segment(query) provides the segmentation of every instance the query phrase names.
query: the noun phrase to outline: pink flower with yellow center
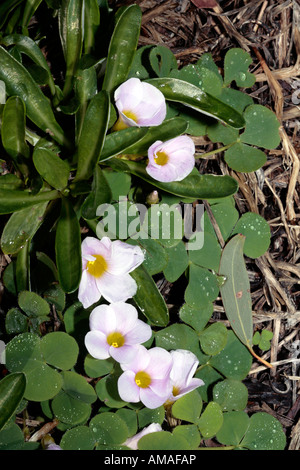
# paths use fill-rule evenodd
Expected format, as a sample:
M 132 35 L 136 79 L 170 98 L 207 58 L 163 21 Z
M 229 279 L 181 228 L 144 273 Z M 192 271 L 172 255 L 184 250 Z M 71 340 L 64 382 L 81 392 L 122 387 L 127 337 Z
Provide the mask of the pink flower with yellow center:
M 91 313 L 89 322 L 91 331 L 88 332 L 85 337 L 85 345 L 90 355 L 97 359 L 105 359 L 112 357 L 120 363 L 132 360 L 137 352 L 136 346 L 145 342 L 151 338 L 152 332 L 151 327 L 138 318 L 138 313 L 135 307 L 124 302 L 118 302 L 108 305 L 104 304 L 96 307 Z
M 162 123 L 166 116 L 166 104 L 164 96 L 157 88 L 150 84 L 141 81 L 137 78 L 130 78 L 116 89 L 114 96 L 116 106 L 119 113 L 119 118 L 113 129 L 116 130 L 120 130 L 129 127 L 135 126 L 139 127 L 156 126 Z
M 195 146 L 193 140 L 187 136 L 179 136 L 164 142 L 158 140 L 150 146 L 148 150 L 148 163 L 146 169 L 147 173 L 154 179 L 161 182 L 167 182 L 180 181 L 190 174 L 194 167 L 195 163 Z
M 111 241 L 108 237 L 104 237 L 100 240 L 93 237 L 86 237 L 82 243 L 82 275 L 79 287 L 78 298 L 85 309 L 99 301 L 102 296 L 109 302 L 125 301 L 134 296 L 137 290 L 137 286 L 135 280 L 128 274 L 144 261 L 144 252 L 137 246 L 132 246 L 119 240 Z
M 199 362 L 196 356 L 191 351 L 179 349 L 170 352 L 173 360 L 173 365 L 170 373 L 170 377 L 172 385 L 172 391 L 168 399 L 168 402 L 171 403 L 177 400 L 184 395 L 199 387 L 204 385 L 204 383 L 201 379 L 193 377 L 195 373 L 198 366 Z
M 137 353 L 132 361 L 125 364 L 121 364 L 121 367 L 124 371 L 118 379 L 118 391 L 121 399 L 127 402 L 134 403 L 142 402 L 147 408 L 152 409 L 156 408 L 164 404 L 172 391 L 172 387 L 169 374 L 172 367 L 172 357 L 170 353 L 164 349 L 159 347 L 155 347 L 148 350 L 143 346 L 139 346 Z

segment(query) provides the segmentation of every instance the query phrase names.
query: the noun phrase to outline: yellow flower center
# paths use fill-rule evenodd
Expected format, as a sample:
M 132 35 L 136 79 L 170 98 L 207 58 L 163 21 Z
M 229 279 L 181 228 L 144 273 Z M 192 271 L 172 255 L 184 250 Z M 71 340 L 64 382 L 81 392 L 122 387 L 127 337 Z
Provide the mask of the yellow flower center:
M 100 277 L 104 274 L 108 267 L 107 263 L 105 259 L 102 255 L 93 255 L 96 259 L 92 261 L 88 261 L 86 268 L 89 273 L 90 274 L 95 277 Z
M 131 112 L 133 111 L 127 110 L 129 111 L 123 111 L 122 113 L 128 118 L 136 122 L 137 122 L 138 118 L 135 113 Z
M 137 385 L 141 388 L 148 388 L 151 383 L 151 378 L 148 373 L 147 373 L 143 371 L 139 371 L 135 376 L 135 381 Z
M 154 159 L 155 163 L 162 166 L 166 165 L 168 163 L 169 157 L 165 152 L 160 151 L 156 153 L 156 157 Z
M 172 393 L 175 398 L 180 392 L 179 388 L 175 386 L 173 386 Z
M 111 130 L 115 131 L 119 131 L 125 129 L 129 127 L 123 120 L 121 117 L 120 115 L 118 119 Z M 134 113 L 129 110 L 127 111 L 123 111 L 122 113 L 128 118 L 134 121 L 135 122 L 137 122 L 138 118 L 137 117 Z
M 125 340 L 123 335 L 121 333 L 117 332 L 113 332 L 107 336 L 107 343 L 115 348 L 118 348 L 124 345 Z

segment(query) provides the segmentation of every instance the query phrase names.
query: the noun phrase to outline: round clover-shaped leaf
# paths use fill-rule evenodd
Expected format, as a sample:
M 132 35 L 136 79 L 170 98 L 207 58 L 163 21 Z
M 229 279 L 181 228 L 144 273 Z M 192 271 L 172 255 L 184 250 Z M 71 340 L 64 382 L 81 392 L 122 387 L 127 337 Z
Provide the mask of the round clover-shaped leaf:
M 83 376 L 75 372 L 71 371 L 62 371 L 63 382 L 62 389 L 69 395 L 85 403 L 93 403 L 97 398 L 96 394 L 93 387 L 87 382 Z
M 114 361 L 110 358 L 104 360 L 96 359 L 91 356 L 88 354 L 85 359 L 84 362 L 84 368 L 86 373 L 89 377 L 96 378 L 104 376 L 110 373 L 112 370 L 114 366 Z
M 18 301 L 19 307 L 30 317 L 44 316 L 48 315 L 50 311 L 50 307 L 47 301 L 34 292 L 27 291 L 23 291 L 19 294 Z
M 200 267 L 195 264 L 191 263 L 189 270 L 189 283 L 185 291 L 185 301 L 193 307 L 206 305 L 208 302 L 212 302 L 217 298 L 219 291 L 219 286 L 217 276 L 207 269 Z
M 156 346 L 164 348 L 168 350 L 177 349 L 185 349 L 189 350 L 193 352 L 197 355 L 199 351 L 199 339 L 197 333 L 191 328 L 187 325 L 175 323 L 157 332 L 155 336 Z
M 7 345 L 6 350 L 6 366 L 10 372 L 24 372 L 26 379 L 26 387 L 24 397 L 29 400 L 36 401 L 44 401 L 52 398 L 60 391 L 62 384 L 62 379 L 59 373 L 51 367 L 47 365 L 42 354 L 40 338 L 36 334 L 30 333 L 23 333 L 13 338 Z
M 247 431 L 240 445 L 250 450 L 284 450 L 286 443 L 286 437 L 281 424 L 278 420 L 269 414 L 263 412 L 259 412 L 251 416 Z
M 103 412 L 93 417 L 90 423 L 90 428 L 92 432 L 93 437 L 97 443 L 97 445 L 113 446 L 123 444 L 126 440 L 128 436 L 128 428 L 126 424 L 123 419 L 119 416 L 112 412 Z
M 203 404 L 202 399 L 197 390 L 195 390 L 187 394 L 176 400 L 172 407 L 172 413 L 175 418 L 192 423 L 197 423 L 199 417 L 201 413 Z
M 270 227 L 267 221 L 263 217 L 258 214 L 250 212 L 246 212 L 248 213 L 243 214 L 237 223 L 232 233 L 232 234 L 236 234 L 240 233 L 246 236 L 243 250 L 245 255 L 251 258 L 257 258 L 262 255 L 268 250 L 270 243 L 271 232 L 270 231 Z
M 47 363 L 55 367 L 63 370 L 67 370 L 72 368 L 76 363 L 79 352 L 79 348 L 77 343 L 75 339 L 71 336 L 64 332 L 59 331 L 55 332 L 52 332 L 44 336 L 41 341 L 41 349 L 45 359 Z
M 277 148 L 280 142 L 280 138 L 278 130 L 279 128 L 279 122 L 275 114 L 271 110 L 264 106 L 256 104 L 247 107 L 244 114 L 245 122 L 246 122 L 245 131 L 240 135 L 241 142 L 252 145 L 269 149 Z
M 187 440 L 181 435 L 173 434 L 167 431 L 159 431 L 157 432 L 149 433 L 141 438 L 138 443 L 138 449 L 141 450 L 184 450 L 189 449 L 189 444 Z
M 241 382 L 236 380 L 230 379 L 226 379 L 216 384 L 213 390 L 213 398 L 215 402 L 219 403 L 223 411 L 240 411 L 244 410 L 247 404 L 248 396 L 248 391 L 245 385 Z
M 165 409 L 163 405 L 162 406 L 154 409 L 145 408 L 145 407 L 138 410 L 137 413 L 139 428 L 142 429 L 152 423 L 157 423 L 162 425 L 163 422 L 165 418 Z
M 251 146 L 241 143 L 236 143 L 225 152 L 225 160 L 229 167 L 236 171 L 245 173 L 250 172 L 256 171 L 264 165 L 267 159 L 265 153 L 261 150 Z
M 215 436 L 221 427 L 223 422 L 223 415 L 222 410 L 219 404 L 214 401 L 209 402 L 201 416 L 198 421 L 198 427 L 202 436 L 206 439 Z
M 226 53 L 224 63 L 224 84 L 229 85 L 233 81 L 235 81 L 238 87 L 252 87 L 255 82 L 255 76 L 247 70 L 252 61 L 251 56 L 247 52 L 240 48 L 232 48 Z
M 204 242 L 203 247 L 197 250 L 189 250 L 189 259 L 195 264 L 218 272 L 219 265 L 221 256 L 221 248 L 216 237 L 210 233 L 204 233 Z
M 242 411 L 231 411 L 223 414 L 223 422 L 222 426 L 216 435 L 217 440 L 222 444 L 227 445 L 234 445 L 238 446 L 246 432 L 249 425 L 249 417 L 246 412 Z
M 198 429 L 196 425 L 177 425 L 173 430 L 173 435 L 176 436 L 180 436 L 185 439 L 189 444 L 189 449 L 197 449 L 199 446 L 201 441 L 201 437 Z
M 201 347 L 204 353 L 208 355 L 215 355 L 219 353 L 226 346 L 227 340 L 228 331 L 226 327 L 223 323 L 217 322 L 207 327 L 204 331 L 202 331 L 199 338 Z
M 179 312 L 180 317 L 183 322 L 189 325 L 198 332 L 202 331 L 208 322 L 211 317 L 213 313 L 213 304 L 214 303 L 210 302 L 205 305 L 201 306 L 201 308 L 197 307 L 192 307 L 186 303 L 182 306 Z
M 94 448 L 95 442 L 93 435 L 90 429 L 86 426 L 80 425 L 82 426 L 77 426 L 68 430 L 63 436 L 60 442 L 60 447 L 64 450 L 91 450 Z
M 54 415 L 59 421 L 68 425 L 74 426 L 86 423 L 90 416 L 91 412 L 91 405 L 75 398 L 70 395 L 64 391 L 62 391 L 57 395 L 55 396 L 51 404 Z

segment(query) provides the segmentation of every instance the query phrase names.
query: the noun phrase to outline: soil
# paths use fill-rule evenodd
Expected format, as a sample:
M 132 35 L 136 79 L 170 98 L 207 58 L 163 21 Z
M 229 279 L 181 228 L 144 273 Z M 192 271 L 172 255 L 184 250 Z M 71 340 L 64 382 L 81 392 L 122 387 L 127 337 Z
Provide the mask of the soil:
M 269 369 L 255 361 L 245 383 L 249 392 L 248 413 L 264 411 L 276 417 L 282 424 L 288 440 L 287 450 L 300 450 L 300 407 L 299 384 L 300 340 L 299 329 L 300 321 L 299 298 L 300 270 L 299 259 L 300 255 L 299 196 L 300 108 L 300 6 L 298 0 L 154 0 L 118 1 L 110 0 L 109 4 L 112 9 L 134 3 L 141 7 L 143 15 L 139 46 L 152 45 L 165 45 L 175 54 L 179 67 L 195 62 L 205 53 L 210 53 L 222 72 L 224 55 L 230 48 L 239 47 L 247 51 L 254 60 L 249 70 L 256 75 L 256 84 L 248 92 L 257 104 L 263 105 L 274 111 L 280 123 L 281 144 L 275 149 L 267 152 L 267 162 L 259 172 L 242 174 L 230 170 L 224 163 L 222 154 L 218 154 L 201 164 L 203 170 L 212 165 L 217 165 L 222 174 L 229 174 L 238 180 L 240 189 L 234 198 L 240 214 L 250 211 L 260 214 L 268 221 L 271 229 L 271 244 L 267 253 L 255 260 L 245 258 L 250 281 L 253 304 L 253 318 L 255 330 L 269 329 L 273 334 L 271 348 L 262 357 L 272 363 L 274 368 Z M 170 307 L 176 305 L 178 286 L 162 282 L 161 291 Z M 216 147 L 203 137 L 196 137 L 194 141 L 199 152 L 210 152 Z M 221 301 L 216 300 L 213 320 L 226 321 Z

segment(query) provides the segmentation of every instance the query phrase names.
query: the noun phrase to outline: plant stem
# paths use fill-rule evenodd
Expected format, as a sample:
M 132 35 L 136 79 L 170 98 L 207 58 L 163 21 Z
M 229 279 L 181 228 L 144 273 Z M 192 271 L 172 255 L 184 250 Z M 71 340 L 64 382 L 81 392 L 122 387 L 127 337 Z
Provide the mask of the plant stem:
M 231 147 L 234 143 L 230 143 L 232 144 L 228 144 L 218 149 L 216 149 L 206 153 L 197 154 L 195 155 L 195 159 L 198 158 L 206 158 L 210 156 L 224 151 Z

